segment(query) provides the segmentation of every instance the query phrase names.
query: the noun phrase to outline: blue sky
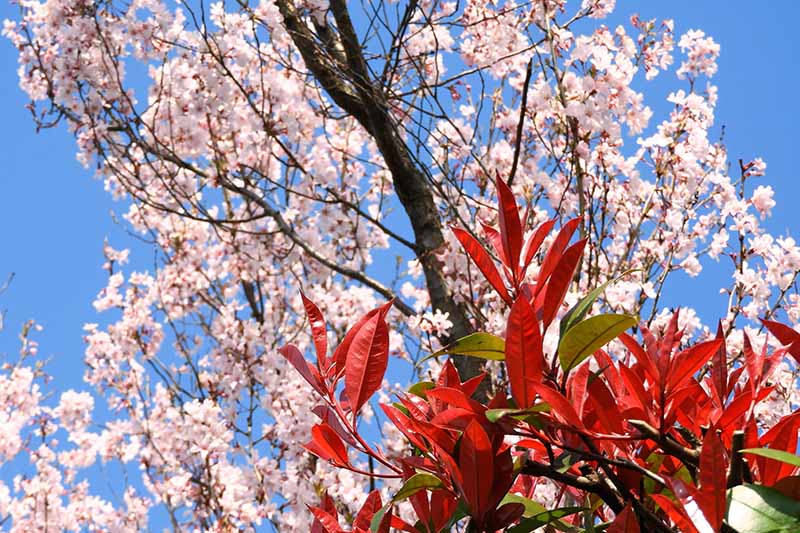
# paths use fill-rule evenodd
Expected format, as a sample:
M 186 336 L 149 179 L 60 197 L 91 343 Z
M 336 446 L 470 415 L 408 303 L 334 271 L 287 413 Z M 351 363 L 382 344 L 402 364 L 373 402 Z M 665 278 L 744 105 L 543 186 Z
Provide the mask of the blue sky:
M 90 304 L 104 284 L 102 245 L 106 236 L 115 247 L 134 247 L 134 265 L 143 269 L 152 263 L 152 252 L 125 233 L 125 228 L 115 223 L 109 213 L 120 209 L 103 190 L 102 183 L 93 179 L 93 169 L 84 169 L 76 160 L 74 142 L 63 127 L 35 133 L 25 96 L 17 86 L 15 49 L 5 39 L 0 44 L 0 86 L 3 121 L 0 136 L 0 280 L 12 272 L 16 275 L 8 291 L 0 296 L 0 309 L 7 309 L 5 332 L 0 333 L 0 354 L 14 354 L 18 348 L 17 333 L 22 323 L 33 318 L 46 328 L 39 336 L 42 356 L 53 356 L 49 369 L 56 377 L 53 385 L 58 391 L 81 386 L 83 345 L 82 324 L 101 320 Z M 714 0 L 635 1 L 621 0 L 609 25 L 624 22 L 629 14 L 638 11 L 643 18 L 674 18 L 676 34 L 699 27 L 721 44 L 720 70 L 712 81 L 720 88 L 716 124 L 725 126 L 730 159 L 761 157 L 768 163 L 768 176 L 761 181 L 773 185 L 778 203 L 768 227 L 775 233 L 800 233 L 800 220 L 794 205 L 800 193 L 795 164 L 799 74 L 794 64 L 800 51 L 796 21 L 800 19 L 800 2 L 786 0 L 765 2 Z M 14 17 L 17 7 L 6 3 L 0 5 L 0 19 Z M 676 284 L 678 299 L 686 297 L 693 288 L 690 281 Z M 666 107 L 658 105 L 664 97 L 648 98 L 648 104 L 662 117 Z M 714 296 L 718 284 L 700 288 Z M 718 305 L 712 298 L 709 313 Z M 671 81 L 663 87 L 678 87 Z M 657 94 L 663 86 L 655 86 Z

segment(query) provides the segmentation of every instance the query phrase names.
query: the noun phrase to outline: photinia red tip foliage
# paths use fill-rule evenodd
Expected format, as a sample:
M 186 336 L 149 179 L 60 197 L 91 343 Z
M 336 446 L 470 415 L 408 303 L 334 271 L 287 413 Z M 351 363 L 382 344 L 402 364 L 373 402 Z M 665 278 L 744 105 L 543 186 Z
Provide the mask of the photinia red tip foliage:
M 318 308 L 303 296 L 316 352 L 316 364 L 309 363 L 294 345 L 280 351 L 319 396 L 318 417 L 306 449 L 321 459 L 375 480 L 397 480 L 384 503 L 378 490 L 371 491 L 361 510 L 345 528 L 331 498 L 323 492 L 319 506 L 312 508 L 315 532 L 398 530 L 425 533 L 448 531 L 461 522 L 470 531 L 532 531 L 548 523 L 563 530 L 590 531 L 603 524 L 607 532 L 665 531 L 758 531 L 758 517 L 746 514 L 760 504 L 746 499 L 750 493 L 760 494 L 781 517 L 776 524 L 792 527 L 797 517 L 779 505 L 798 504 L 800 461 L 786 459 L 796 453 L 800 414 L 787 415 L 768 431 L 758 431 L 753 407 L 771 393 L 770 375 L 786 353 L 799 357 L 800 334 L 776 321 L 763 323 L 785 347 L 768 354 L 767 347 L 753 347 L 745 334 L 743 354 L 730 353 L 721 327 L 713 340 L 687 345 L 678 324 L 679 310 L 663 331 L 653 331 L 638 323 L 638 334 L 625 333 L 637 320 L 622 314 L 586 317 L 599 293 L 595 291 L 565 313 L 563 300 L 579 266 L 586 239 L 571 243 L 580 221 L 566 221 L 543 253 L 540 249 L 555 225 L 554 219 L 527 233 L 510 189 L 497 179 L 499 229 L 483 224 L 484 234 L 501 264 L 497 265 L 477 238 L 459 228 L 452 229 L 465 251 L 509 307 L 504 339 L 481 334 L 463 339 L 442 351 L 456 356 L 481 355 L 480 342 L 502 343 L 507 386 L 496 387 L 488 398 L 476 395 L 484 374 L 463 381 L 450 360 L 446 360 L 436 381 L 417 384 L 393 403 L 380 405 L 383 413 L 407 439 L 408 454 L 391 457 L 359 434 L 359 412 L 381 385 L 387 366 L 389 347 L 386 317 L 392 302 L 369 312 L 350 330 L 329 358 L 325 322 Z M 537 485 L 546 482 L 556 486 L 564 507 L 546 510 L 532 500 Z M 561 323 L 557 353 L 545 351 L 544 333 L 559 316 Z M 542 258 L 537 278 L 530 281 L 527 271 L 537 254 Z M 618 353 L 607 352 L 603 347 L 615 337 L 620 341 Z M 411 521 L 401 519 L 393 510 L 403 504 Z M 742 360 L 729 369 L 729 359 Z M 370 468 L 362 466 L 368 456 Z

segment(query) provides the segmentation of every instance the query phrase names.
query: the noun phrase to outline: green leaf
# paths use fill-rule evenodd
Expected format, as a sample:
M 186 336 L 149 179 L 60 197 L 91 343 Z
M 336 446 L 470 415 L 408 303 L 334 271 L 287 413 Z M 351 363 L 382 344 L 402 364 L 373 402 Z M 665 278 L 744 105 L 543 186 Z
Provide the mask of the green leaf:
M 504 360 L 505 354 L 505 341 L 501 338 L 488 333 L 478 332 L 459 339 L 438 351 L 431 354 L 418 361 L 417 366 L 428 359 L 448 354 L 451 355 L 459 355 L 475 357 L 490 360 Z
M 426 398 L 426 391 L 431 389 L 435 387 L 435 384 L 431 381 L 423 381 L 415 384 L 408 388 L 408 392 L 422 398 Z
M 438 488 L 443 486 L 442 481 L 437 477 L 431 474 L 425 473 L 417 473 L 409 478 L 397 492 L 391 501 L 397 502 L 401 501 L 422 490 L 433 489 Z
M 541 402 L 527 409 L 505 408 L 488 409 L 485 413 L 487 420 L 493 423 L 507 416 L 515 418 L 524 419 L 529 415 L 550 410 L 550 405 L 544 402 Z
M 596 300 L 605 290 L 608 286 L 618 281 L 623 277 L 633 272 L 637 271 L 637 269 L 631 269 L 624 272 L 617 277 L 609 280 L 594 289 L 572 307 L 562 318 L 560 324 L 560 337 L 563 337 L 565 332 L 582 320 L 591 308 Z
M 530 517 L 524 518 L 514 527 L 507 529 L 507 533 L 529 533 L 543 526 L 559 520 L 564 517 L 583 511 L 584 507 L 565 507 L 562 508 L 541 512 Z
M 728 490 L 728 508 L 726 522 L 740 533 L 791 533 L 800 531 L 800 501 L 789 498 L 774 489 L 760 485 L 750 484 L 743 484 Z
M 742 453 L 748 453 L 765 457 L 771 459 L 777 460 L 800 468 L 800 456 L 781 450 L 764 448 L 749 448 L 741 450 Z
M 548 511 L 547 509 L 541 504 L 521 495 L 512 493 L 507 493 L 498 506 L 498 508 L 508 503 L 520 503 L 524 506 L 525 510 L 523 514 L 523 518 L 528 518 Z
M 391 508 L 393 506 L 394 502 L 390 500 L 374 514 L 370 522 L 370 533 L 378 533 L 380 530 L 381 523 L 383 519 L 386 514 Z
M 559 342 L 558 352 L 560 364 L 566 373 L 574 368 L 587 357 L 602 347 L 638 322 L 638 318 L 632 315 L 612 314 L 601 314 L 582 321 L 568 330 Z

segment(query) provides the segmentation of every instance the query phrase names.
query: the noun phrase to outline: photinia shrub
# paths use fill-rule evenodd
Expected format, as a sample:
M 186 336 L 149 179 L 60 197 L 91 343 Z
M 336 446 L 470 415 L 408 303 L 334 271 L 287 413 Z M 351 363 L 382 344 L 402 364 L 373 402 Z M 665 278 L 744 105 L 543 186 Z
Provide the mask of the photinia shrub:
M 752 345 L 746 335 L 740 361 L 728 368 L 726 339 L 721 325 L 715 339 L 685 345 L 676 310 L 663 331 L 652 331 L 629 314 L 588 314 L 605 286 L 597 287 L 565 313 L 562 302 L 577 271 L 587 239 L 570 244 L 580 220 L 565 222 L 546 251 L 539 250 L 557 221 L 549 220 L 523 240 L 523 222 L 509 186 L 497 178 L 499 229 L 483 225 L 489 249 L 463 228 L 452 228 L 464 249 L 509 308 L 504 338 L 478 332 L 454 342 L 431 356 L 476 357 L 500 362 L 507 383 L 489 385 L 484 373 L 463 382 L 451 360 L 445 362 L 435 382 L 421 382 L 398 394 L 395 401 L 379 407 L 407 442 L 406 454 L 391 454 L 369 443 L 361 433 L 360 412 L 384 381 L 389 353 L 388 303 L 369 312 L 351 328 L 329 357 L 325 321 L 316 305 L 303 296 L 316 350 L 316 364 L 309 363 L 291 343 L 280 350 L 320 397 L 314 413 L 319 419 L 305 448 L 320 459 L 364 477 L 364 483 L 396 483 L 385 502 L 378 488 L 373 488 L 358 514 L 348 520 L 350 531 L 437 533 L 463 527 L 472 532 L 531 532 L 544 526 L 564 531 L 788 532 L 800 530 L 800 458 L 796 454 L 800 412 L 794 411 L 765 432 L 758 430 L 753 408 L 773 391 L 769 378 L 787 352 L 797 358 L 800 334 L 776 321 L 763 322 L 785 347 L 774 351 Z M 332 498 L 325 493 L 319 505 L 309 507 L 314 519 L 313 532 L 346 532 Z M 560 507 L 547 509 L 535 500 L 535 489 L 540 483 L 556 484 Z M 537 254 L 544 254 L 534 283 L 524 282 L 526 271 Z M 544 338 L 558 322 L 556 352 L 546 351 Z M 365 455 L 370 469 L 360 466 Z

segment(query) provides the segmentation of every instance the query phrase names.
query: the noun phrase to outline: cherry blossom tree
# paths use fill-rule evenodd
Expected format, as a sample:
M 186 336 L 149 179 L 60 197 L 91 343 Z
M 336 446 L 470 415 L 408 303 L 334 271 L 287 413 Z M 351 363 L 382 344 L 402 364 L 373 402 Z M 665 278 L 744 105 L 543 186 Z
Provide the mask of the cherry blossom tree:
M 756 318 L 778 318 L 794 327 L 800 320 L 800 304 L 795 283 L 800 267 L 800 248 L 791 237 L 768 234 L 761 223 L 775 205 L 769 185 L 753 185 L 767 165 L 749 154 L 735 154 L 733 167 L 713 121 L 718 89 L 711 84 L 720 47 L 699 29 L 675 37 L 673 22 L 631 19 L 627 25 L 609 29 L 600 22 L 615 7 L 611 0 L 507 2 L 296 2 L 285 0 L 218 2 L 20 0 L 19 20 L 6 22 L 4 33 L 19 50 L 21 88 L 29 94 L 36 127 L 66 126 L 76 138 L 79 158 L 125 206 L 124 220 L 157 251 L 157 265 L 149 272 L 125 270 L 129 252 L 105 245 L 108 282 L 94 303 L 112 321 L 108 327 L 86 324 L 85 392 L 68 391 L 51 402 L 43 392 L 45 372 L 33 362 L 35 344 L 26 331 L 20 360 L 5 364 L 0 412 L 12 429 L 0 437 L 0 458 L 30 457 L 33 470 L 11 483 L 0 482 L 0 518 L 20 532 L 45 523 L 54 528 L 141 529 L 155 512 L 165 511 L 175 529 L 227 530 L 264 527 L 307 532 L 324 487 L 339 510 L 352 519 L 370 491 L 362 475 L 318 461 L 303 448 L 321 411 L 311 388 L 277 350 L 290 342 L 301 350 L 328 337 L 309 337 L 302 291 L 325 315 L 332 344 L 366 313 L 388 299 L 389 352 L 410 362 L 477 331 L 505 332 L 511 301 L 460 248 L 485 230 L 489 241 L 500 239 L 494 182 L 499 175 L 523 204 L 525 228 L 545 224 L 544 246 L 553 244 L 549 229 L 569 219 L 586 246 L 556 317 L 593 289 L 614 279 L 594 305 L 609 312 L 638 315 L 649 330 L 664 330 L 673 315 L 660 303 L 666 282 L 676 275 L 700 276 L 708 260 L 729 264 L 732 277 L 719 284 L 729 303 L 719 314 L 733 366 L 745 348 L 745 332 L 756 345 L 773 342 Z M 782 359 L 769 396 L 755 408 L 765 430 L 796 408 L 795 361 Z M 117 502 L 106 501 L 87 483 L 83 472 L 95 463 L 121 463 L 132 474 Z M 676 78 L 669 115 L 655 118 L 639 88 L 673 68 Z M 361 422 L 383 430 L 384 448 L 405 446 L 402 435 L 366 402 Z M 717 316 L 708 327 L 687 302 L 678 321 L 687 338 L 712 337 Z M 487 364 L 492 374 L 476 393 L 485 397 L 507 380 L 501 365 Z M 457 358 L 457 370 L 465 381 L 482 371 L 476 358 Z M 543 335 L 543 350 L 555 354 L 559 319 Z M 112 413 L 110 421 L 93 425 L 97 399 Z M 544 258 L 535 253 L 524 275 L 536 280 Z M 437 376 L 441 365 L 432 358 L 419 367 L 420 374 Z M 553 485 L 542 485 L 541 502 L 554 501 Z

